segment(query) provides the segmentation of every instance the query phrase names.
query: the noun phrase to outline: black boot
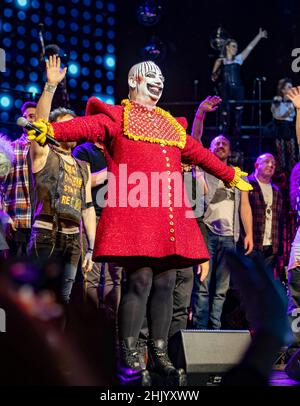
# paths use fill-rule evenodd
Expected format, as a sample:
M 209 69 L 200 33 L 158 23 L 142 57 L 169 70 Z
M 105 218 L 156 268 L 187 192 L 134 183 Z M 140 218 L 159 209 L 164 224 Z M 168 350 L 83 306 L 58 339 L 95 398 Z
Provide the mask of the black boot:
M 170 360 L 168 356 L 166 341 L 162 339 L 158 339 L 154 340 L 152 339 L 148 341 L 148 350 L 149 348 L 148 356 L 148 369 L 158 374 L 166 379 L 166 385 L 175 386 L 186 386 L 187 382 L 186 375 L 183 369 L 176 369 Z
M 138 350 L 136 345 L 137 341 L 135 337 L 128 337 L 120 341 L 120 357 L 118 368 L 118 377 L 121 384 L 126 385 L 131 385 L 129 384 L 144 386 L 151 386 L 151 378 L 149 373 L 146 369 L 142 367 L 140 363 Z

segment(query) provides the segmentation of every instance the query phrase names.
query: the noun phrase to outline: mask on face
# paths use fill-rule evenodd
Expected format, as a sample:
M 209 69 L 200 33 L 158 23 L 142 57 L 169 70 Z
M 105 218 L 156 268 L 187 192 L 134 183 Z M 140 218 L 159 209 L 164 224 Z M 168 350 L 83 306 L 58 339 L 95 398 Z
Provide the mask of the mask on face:
M 159 68 L 156 64 L 151 61 L 147 61 L 134 65 L 130 70 L 128 76 L 128 81 L 130 89 L 130 93 L 129 98 L 133 100 L 156 103 L 160 99 L 162 92 L 164 79 L 161 72 Z

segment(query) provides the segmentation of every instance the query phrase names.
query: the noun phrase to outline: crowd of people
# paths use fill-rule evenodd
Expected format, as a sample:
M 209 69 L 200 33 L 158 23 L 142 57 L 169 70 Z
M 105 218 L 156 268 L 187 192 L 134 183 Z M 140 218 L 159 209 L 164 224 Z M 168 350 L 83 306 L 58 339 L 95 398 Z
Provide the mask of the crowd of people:
M 251 277 L 257 263 L 258 279 L 266 285 L 267 293 L 280 302 L 278 306 L 279 322 L 272 324 L 264 314 L 260 323 L 257 309 L 249 309 L 249 303 L 244 304 L 246 316 L 254 336 L 253 344 L 240 365 L 249 380 L 255 367 L 259 383 L 266 383 L 275 352 L 286 342 L 287 328 L 284 323 L 284 303 L 275 283 L 274 269 L 282 246 L 282 213 L 283 199 L 280 189 L 272 181 L 278 163 L 291 171 L 291 204 L 299 215 L 300 187 L 299 165 L 287 168 L 287 161 L 292 164 L 291 151 L 296 155 L 297 142 L 293 131 L 296 112 L 300 111 L 300 88 L 293 88 L 289 79 L 281 79 L 272 107 L 277 130 L 276 142 L 278 157 L 266 152 L 257 157 L 251 176 L 228 164 L 231 153 L 230 134 L 218 134 L 212 141 L 208 150 L 202 146 L 202 138 L 205 116 L 216 110 L 222 101 L 219 96 L 208 97 L 200 104 L 195 116 L 191 136 L 186 134 L 187 124 L 185 118 L 177 118 L 156 106 L 164 88 L 164 79 L 158 66 L 150 61 L 138 63 L 128 73 L 129 97 L 119 106 L 108 105 L 95 98 L 89 99 L 85 117 L 76 117 L 75 111 L 61 107 L 50 111 L 57 86 L 66 77 L 66 69 L 61 69 L 59 56 L 52 55 L 46 63 L 47 82 L 38 103 L 28 101 L 23 104 L 22 115 L 37 129 L 26 131 L 14 143 L 3 137 L 0 144 L 1 188 L 1 258 L 8 270 L 7 278 L 18 290 L 30 285 L 35 293 L 52 292 L 50 309 L 56 303 L 61 305 L 60 327 L 66 330 L 72 318 L 70 300 L 77 295 L 88 299 L 93 309 L 102 309 L 113 338 L 113 351 L 116 357 L 116 374 L 119 383 L 151 386 L 153 372 L 159 375 L 167 385 L 187 385 L 185 370 L 176 367 L 174 354 L 178 351 L 178 333 L 187 327 L 190 310 L 192 315 L 189 325 L 195 329 L 221 329 L 223 307 L 229 287 L 237 290 L 241 301 L 253 293 L 260 297 L 261 293 Z M 292 247 L 288 269 L 290 322 L 295 328 L 299 306 L 299 229 Z M 292 359 L 298 351 L 300 344 L 298 329 L 292 328 L 295 336 L 287 352 Z M 261 30 L 239 59 L 244 60 L 259 40 L 266 37 L 266 32 Z M 271 353 L 265 353 L 265 365 L 260 364 L 258 351 L 272 339 Z M 238 373 L 235 369 L 226 381 L 234 385 Z M 300 141 L 300 112 L 295 127 Z M 47 141 L 47 135 L 59 142 L 59 147 Z M 241 106 L 236 106 L 236 114 L 241 115 Z M 228 61 L 226 71 L 234 68 Z M 81 288 L 76 292 L 76 278 Z M 212 72 L 216 77 L 219 66 Z M 233 39 L 227 46 L 234 47 Z M 239 268 L 243 276 L 236 274 Z M 246 287 L 249 281 L 249 294 Z

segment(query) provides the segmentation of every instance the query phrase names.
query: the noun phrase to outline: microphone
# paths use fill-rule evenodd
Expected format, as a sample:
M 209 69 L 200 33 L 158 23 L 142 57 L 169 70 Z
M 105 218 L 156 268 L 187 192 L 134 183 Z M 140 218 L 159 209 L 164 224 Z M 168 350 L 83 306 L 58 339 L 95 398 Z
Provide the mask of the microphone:
M 35 130 L 37 134 L 41 134 L 42 132 L 35 126 L 23 117 L 19 117 L 17 120 L 17 125 L 22 127 L 28 130 Z M 51 135 L 46 134 L 46 138 L 48 142 L 49 143 L 51 144 L 59 147 L 60 145 L 60 144 L 57 140 L 50 136 Z

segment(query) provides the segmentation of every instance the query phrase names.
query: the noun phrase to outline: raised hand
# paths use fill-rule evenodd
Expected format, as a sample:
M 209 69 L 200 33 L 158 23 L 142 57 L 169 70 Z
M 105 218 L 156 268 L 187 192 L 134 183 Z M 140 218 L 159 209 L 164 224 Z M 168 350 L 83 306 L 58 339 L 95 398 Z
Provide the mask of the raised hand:
M 299 86 L 291 88 L 288 92 L 287 95 L 287 96 L 293 103 L 295 108 L 298 109 L 300 109 L 300 86 Z
M 200 116 L 207 112 L 211 112 L 215 111 L 218 107 L 222 100 L 220 97 L 216 96 L 207 96 L 200 104 L 197 111 L 197 115 L 195 116 Z
M 266 30 L 262 30 L 262 28 L 259 29 L 259 33 L 260 39 L 266 38 L 265 39 L 269 38 L 268 37 L 268 34 Z
M 59 56 L 55 55 L 51 56 L 49 56 L 49 60 L 46 60 L 46 68 L 47 82 L 52 85 L 57 85 L 63 80 L 65 76 L 67 71 L 67 66 L 63 69 L 61 69 L 61 62 Z

